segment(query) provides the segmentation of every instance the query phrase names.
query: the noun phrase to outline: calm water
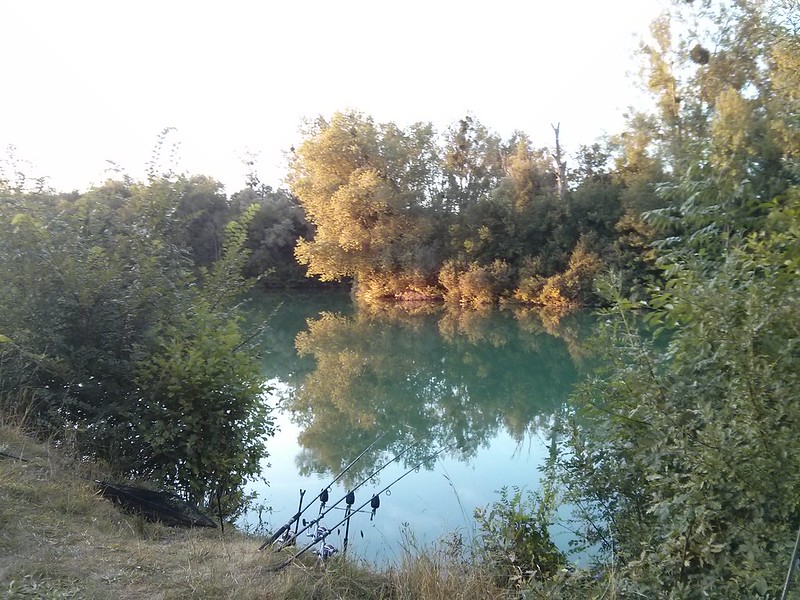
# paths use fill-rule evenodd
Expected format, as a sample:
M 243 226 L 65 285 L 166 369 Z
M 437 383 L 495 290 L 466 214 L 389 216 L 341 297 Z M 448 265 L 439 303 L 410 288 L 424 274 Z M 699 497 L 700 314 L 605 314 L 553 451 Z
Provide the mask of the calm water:
M 535 490 L 539 484 L 539 469 L 548 455 L 551 442 L 550 425 L 586 366 L 581 344 L 587 319 L 571 318 L 554 325 L 544 324 L 534 313 L 502 311 L 446 313 L 441 307 L 420 306 L 413 309 L 385 308 L 377 310 L 354 306 L 346 294 L 315 293 L 257 296 L 251 312 L 254 323 L 269 316 L 269 328 L 263 338 L 265 378 L 272 386 L 268 399 L 280 430 L 268 441 L 269 458 L 263 469 L 269 485 L 255 484 L 250 488 L 270 510 L 246 514 L 242 523 L 250 528 L 277 529 L 297 511 L 301 490 L 306 490 L 304 505 L 315 497 L 341 470 L 374 442 L 378 441 L 331 491 L 329 505 L 400 452 L 402 456 L 356 492 L 355 508 L 432 453 L 447 446 L 437 459 L 408 474 L 385 494 L 373 521 L 367 513 L 352 516 L 348 551 L 376 563 L 396 562 L 405 548 L 428 544 L 457 531 L 468 542 L 476 536 L 472 512 L 497 500 L 497 490 L 504 486 Z M 341 550 L 346 529 L 342 526 L 326 540 Z M 327 515 L 322 523 L 331 528 L 345 516 L 338 508 Z M 318 502 L 302 515 L 309 520 L 318 515 Z M 554 531 L 557 543 L 566 547 L 566 532 Z

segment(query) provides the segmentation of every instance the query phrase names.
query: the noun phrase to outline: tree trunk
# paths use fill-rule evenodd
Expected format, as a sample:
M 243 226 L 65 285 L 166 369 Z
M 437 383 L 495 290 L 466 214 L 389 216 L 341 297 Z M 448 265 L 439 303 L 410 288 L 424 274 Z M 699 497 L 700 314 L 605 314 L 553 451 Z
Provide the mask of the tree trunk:
M 567 190 L 567 183 L 566 179 L 567 167 L 563 156 L 559 138 L 560 128 L 560 123 L 555 126 L 551 125 L 555 134 L 555 151 L 551 153 L 551 158 L 553 162 L 556 178 L 558 196 L 560 200 L 564 200 Z

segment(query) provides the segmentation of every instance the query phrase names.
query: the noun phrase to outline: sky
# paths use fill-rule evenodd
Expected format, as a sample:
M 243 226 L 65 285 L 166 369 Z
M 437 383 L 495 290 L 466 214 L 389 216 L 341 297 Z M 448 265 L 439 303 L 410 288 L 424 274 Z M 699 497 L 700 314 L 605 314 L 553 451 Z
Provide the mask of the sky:
M 553 145 L 552 124 L 560 123 L 561 143 L 568 152 L 622 128 L 627 107 L 637 103 L 635 49 L 666 0 L 412 0 L 381 2 L 362 0 L 215 0 L 0 0 L 0 158 L 10 145 L 30 177 L 45 176 L 58 191 L 84 190 L 109 178 L 111 161 L 137 180 L 143 178 L 162 129 L 175 128 L 166 138 L 167 149 L 177 144 L 177 163 L 161 165 L 216 178 L 230 194 L 243 187 L 247 170 L 242 159 L 255 154 L 260 180 L 275 187 L 282 187 L 288 149 L 303 142 L 300 129 L 304 119 L 330 115 L 339 110 L 358 110 L 378 121 L 407 126 L 417 121 L 432 122 L 440 132 L 468 113 L 504 138 L 516 130 L 527 131 L 536 147 Z

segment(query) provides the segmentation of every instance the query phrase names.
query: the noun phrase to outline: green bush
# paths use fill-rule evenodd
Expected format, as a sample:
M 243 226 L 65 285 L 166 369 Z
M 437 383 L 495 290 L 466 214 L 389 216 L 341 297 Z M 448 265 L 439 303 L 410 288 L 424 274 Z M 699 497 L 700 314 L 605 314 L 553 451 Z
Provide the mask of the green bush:
M 498 584 L 507 587 L 522 587 L 534 580 L 547 580 L 553 578 L 565 565 L 566 559 L 551 540 L 548 529 L 550 523 L 546 512 L 533 494 L 526 499 L 518 488 L 514 488 L 511 496 L 507 488 L 502 488 L 499 493 L 500 497 L 489 509 L 477 509 L 474 514 L 480 530 L 480 537 L 484 558 L 496 574 Z
M 615 311 L 607 315 L 603 354 L 609 366 L 605 374 L 583 387 L 578 397 L 583 411 L 571 429 L 561 464 L 562 482 L 570 492 L 567 498 L 582 509 L 580 516 L 586 544 L 600 543 L 607 559 L 616 561 L 620 578 L 631 588 L 648 597 L 752 598 L 777 593 L 782 585 L 800 515 L 800 403 L 800 358 L 796 350 L 800 336 L 800 250 L 799 230 L 800 204 L 796 196 L 785 208 L 775 207 L 763 231 L 729 243 L 722 261 L 713 265 L 682 256 L 668 265 L 666 285 L 653 291 L 644 316 L 634 309 L 642 306 L 617 299 Z M 665 337 L 656 344 L 639 334 L 643 324 Z
M 459 267 L 455 261 L 449 261 L 444 264 L 439 276 L 439 282 L 445 288 L 444 298 L 446 302 L 477 306 L 496 302 L 504 292 L 510 288 L 511 278 L 511 268 L 505 261 L 497 260 L 485 266 L 472 262 L 464 268 Z

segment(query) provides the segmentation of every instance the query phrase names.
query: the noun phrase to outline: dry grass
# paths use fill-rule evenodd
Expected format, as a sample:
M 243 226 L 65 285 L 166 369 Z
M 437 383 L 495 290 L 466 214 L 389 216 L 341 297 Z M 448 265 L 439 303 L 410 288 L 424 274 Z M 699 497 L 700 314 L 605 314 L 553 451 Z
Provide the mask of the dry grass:
M 283 561 L 285 556 L 257 552 L 260 541 L 236 531 L 174 529 L 152 524 L 122 512 L 96 494 L 93 479 L 105 477 L 100 465 L 78 462 L 67 450 L 34 441 L 17 425 L 0 420 L 0 451 L 14 456 L 0 455 L 0 598 L 187 599 L 191 598 L 272 599 L 331 599 L 336 598 L 381 599 L 498 598 L 504 595 L 480 569 L 466 566 L 447 558 L 447 552 L 432 550 L 415 557 L 410 554 L 398 565 L 380 572 L 365 565 L 336 557 L 323 568 L 310 556 L 277 573 L 270 570 L 270 565 Z

